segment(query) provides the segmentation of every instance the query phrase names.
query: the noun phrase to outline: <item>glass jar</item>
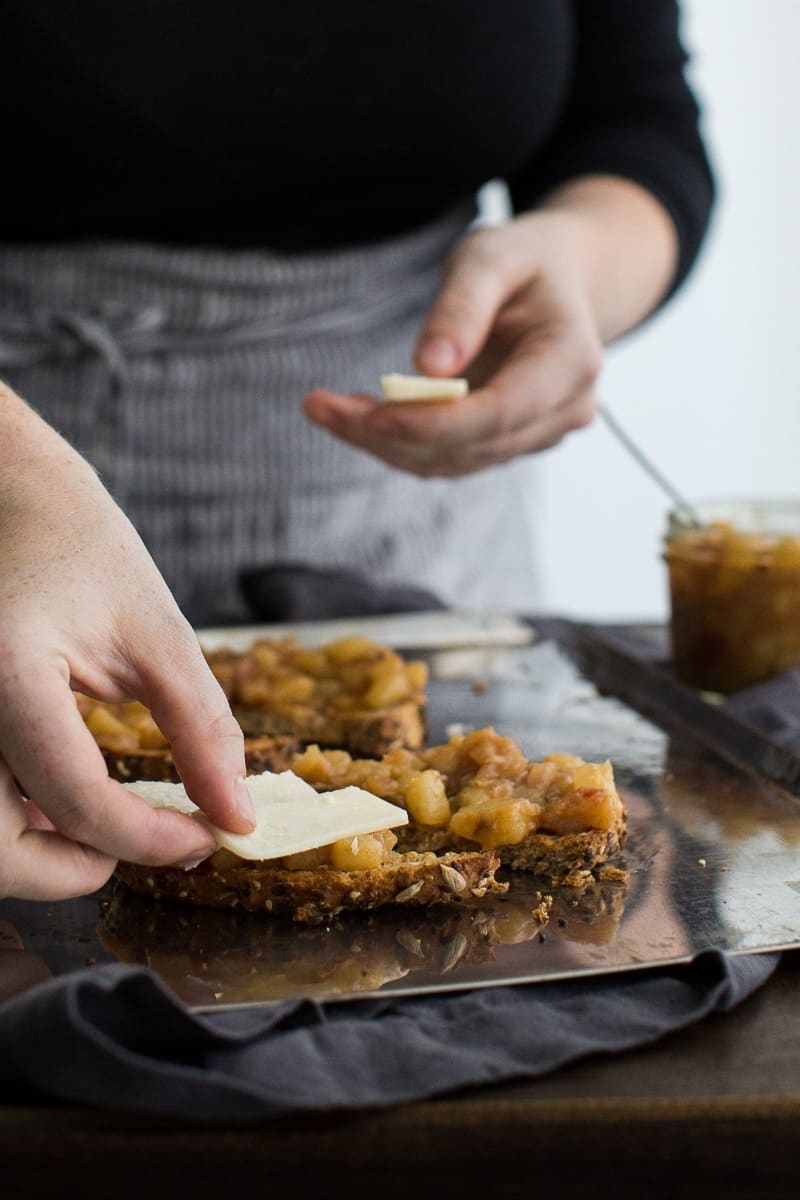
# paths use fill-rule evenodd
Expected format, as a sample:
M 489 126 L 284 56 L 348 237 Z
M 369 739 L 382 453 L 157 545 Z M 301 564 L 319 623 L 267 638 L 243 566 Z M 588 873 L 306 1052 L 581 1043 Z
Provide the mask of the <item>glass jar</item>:
M 693 506 L 703 524 L 699 527 L 688 522 L 685 514 L 671 512 L 664 554 L 669 576 L 671 636 L 674 668 L 678 677 L 695 688 L 727 694 L 773 676 L 788 668 L 800 666 L 800 500 L 741 500 L 709 501 Z

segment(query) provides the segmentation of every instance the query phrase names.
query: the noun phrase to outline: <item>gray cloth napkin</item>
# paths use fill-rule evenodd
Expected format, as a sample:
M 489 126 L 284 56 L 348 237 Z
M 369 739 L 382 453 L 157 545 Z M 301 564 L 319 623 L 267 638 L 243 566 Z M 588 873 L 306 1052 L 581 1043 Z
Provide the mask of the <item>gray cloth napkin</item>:
M 301 563 L 277 563 L 244 571 L 240 574 L 239 585 L 253 621 L 270 623 L 361 616 L 373 616 L 406 612 L 441 610 L 445 607 L 439 599 L 427 590 L 411 585 L 383 585 L 350 568 L 317 568 Z
M 727 698 L 724 706 L 735 715 L 755 726 L 779 743 L 800 753 L 800 669 L 794 668 L 786 671 L 774 678 L 747 688 Z
M 720 699 L 725 709 L 738 719 L 756 728 L 773 740 L 793 751 L 800 752 L 800 668 L 786 669 L 778 675 Z M 639 629 L 621 626 L 598 626 L 601 632 L 611 632 L 614 640 L 636 658 L 662 666 L 666 670 L 671 671 L 668 635 L 663 627 L 643 627 Z
M 386 1106 L 437 1096 L 460 1088 L 535 1077 L 593 1053 L 611 1054 L 647 1044 L 716 1012 L 730 1009 L 767 980 L 780 960 L 776 954 L 730 958 L 710 950 L 685 967 L 563 982 L 486 989 L 434 997 L 357 1001 L 326 1006 L 310 1000 L 289 1001 L 271 1009 L 195 1015 L 176 1000 L 147 968 L 113 964 L 62 976 L 0 1004 L 0 1101 L 53 1100 L 194 1118 L 207 1122 L 254 1119 L 304 1112 Z

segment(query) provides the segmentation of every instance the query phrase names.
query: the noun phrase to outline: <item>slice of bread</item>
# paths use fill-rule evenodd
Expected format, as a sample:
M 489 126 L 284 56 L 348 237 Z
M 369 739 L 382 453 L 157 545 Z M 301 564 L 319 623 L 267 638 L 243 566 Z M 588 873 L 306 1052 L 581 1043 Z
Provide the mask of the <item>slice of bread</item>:
M 517 845 L 499 845 L 494 848 L 501 865 L 513 870 L 529 872 L 540 876 L 551 884 L 569 887 L 582 887 L 592 879 L 599 868 L 620 851 L 624 842 L 624 831 L 617 827 L 611 830 L 587 830 L 582 832 L 560 835 L 536 832 L 529 833 Z M 411 822 L 407 827 L 398 831 L 398 850 L 403 851 L 412 849 L 422 852 L 443 853 L 449 851 L 464 852 L 474 848 L 474 843 L 464 838 L 455 838 L 446 831 L 428 830 Z
M 391 853 L 379 868 L 345 871 L 322 865 L 309 870 L 287 868 L 266 862 L 236 861 L 230 855 L 219 854 L 189 871 L 176 866 L 155 868 L 120 862 L 115 876 L 135 893 L 215 908 L 238 909 L 290 917 L 300 924 L 321 924 L 345 912 L 372 910 L 390 905 L 431 907 L 453 903 L 467 897 L 477 897 L 504 892 L 507 886 L 493 878 L 500 860 L 490 852 L 473 850 L 465 853 Z
M 155 870 L 121 863 L 117 876 L 135 891 L 215 907 L 240 908 L 291 916 L 299 922 L 319 922 L 344 912 L 396 904 L 430 906 L 497 892 L 495 872 L 502 864 L 513 870 L 533 873 L 552 884 L 580 890 L 593 881 L 625 841 L 625 810 L 609 764 L 589 764 L 573 756 L 555 755 L 538 763 L 528 761 L 515 742 L 487 728 L 452 737 L 448 743 L 416 751 L 395 749 L 381 759 L 354 759 L 348 752 L 311 746 L 293 755 L 288 767 L 321 791 L 350 786 L 362 787 L 408 810 L 411 820 L 395 834 L 381 865 L 357 870 L 335 870 L 322 851 L 309 861 L 253 863 L 217 855 L 191 872 L 175 867 Z
M 355 754 L 376 757 L 398 746 L 418 747 L 424 740 L 427 667 L 420 661 L 406 661 L 392 649 L 360 636 L 349 636 L 318 647 L 308 647 L 293 638 L 259 639 L 244 653 L 221 650 L 206 653 L 210 667 L 225 691 L 238 722 L 247 736 L 294 736 L 303 742 L 345 748 Z
M 354 784 L 408 809 L 410 824 L 397 831 L 398 850 L 437 853 L 466 852 L 477 847 L 495 852 L 504 866 L 541 875 L 554 883 L 580 887 L 622 847 L 626 835 L 626 813 L 609 763 L 587 763 L 575 756 L 552 755 L 539 762 L 529 761 L 514 741 L 488 727 L 452 737 L 447 743 L 418 750 L 396 749 L 376 761 L 311 746 L 293 760 L 291 769 L 320 790 Z
M 342 747 L 356 755 L 379 757 L 399 746 L 416 747 L 422 745 L 424 734 L 423 710 L 418 703 L 408 702 L 383 711 L 359 709 L 350 712 L 322 711 L 299 705 L 280 711 L 266 707 L 232 704 L 232 711 L 247 738 L 293 738 L 300 742 L 313 743 L 335 748 Z

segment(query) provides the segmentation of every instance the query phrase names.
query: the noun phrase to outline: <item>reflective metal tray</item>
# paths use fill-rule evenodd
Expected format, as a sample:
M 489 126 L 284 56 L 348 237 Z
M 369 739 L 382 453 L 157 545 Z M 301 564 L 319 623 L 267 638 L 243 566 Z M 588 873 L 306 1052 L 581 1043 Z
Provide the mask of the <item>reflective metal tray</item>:
M 300 994 L 336 1001 L 385 994 L 413 994 L 591 975 L 688 961 L 708 947 L 739 954 L 800 946 L 800 759 L 710 706 L 597 628 L 542 620 L 530 645 L 462 647 L 430 652 L 429 742 L 443 741 L 454 728 L 490 725 L 516 739 L 531 759 L 559 750 L 594 760 L 611 759 L 628 812 L 629 837 L 623 856 L 627 879 L 600 879 L 582 890 L 556 889 L 525 874 L 512 877 L 508 898 L 466 903 L 425 915 L 408 910 L 349 915 L 323 928 L 302 928 L 269 916 L 203 911 L 135 897 L 112 885 L 94 896 L 53 905 L 0 902 L 0 917 L 14 922 L 27 948 L 42 957 L 54 974 L 118 960 L 146 964 L 192 1009 L 214 1009 L 264 1004 Z M 544 928 L 531 914 L 542 894 L 554 897 L 549 922 Z

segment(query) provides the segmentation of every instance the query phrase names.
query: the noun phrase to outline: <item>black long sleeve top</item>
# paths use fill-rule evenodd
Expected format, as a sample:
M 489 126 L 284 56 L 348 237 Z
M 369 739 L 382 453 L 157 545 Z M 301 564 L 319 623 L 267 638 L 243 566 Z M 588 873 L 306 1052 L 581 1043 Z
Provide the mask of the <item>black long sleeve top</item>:
M 679 283 L 694 259 L 707 224 L 713 195 L 712 175 L 699 130 L 698 105 L 685 79 L 677 0 L 364 0 L 77 0 L 1 0 L 0 22 L 3 77 L 0 131 L 0 241 L 102 237 L 297 249 L 342 245 L 402 232 L 471 196 L 488 178 L 505 178 L 517 209 L 527 208 L 556 184 L 586 173 L 613 173 L 640 182 L 660 199 L 674 219 L 680 241 Z

